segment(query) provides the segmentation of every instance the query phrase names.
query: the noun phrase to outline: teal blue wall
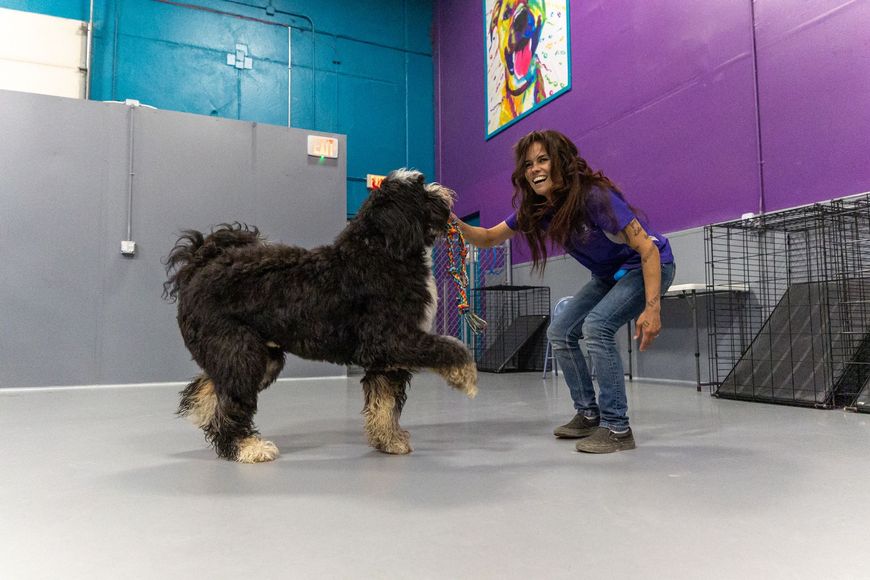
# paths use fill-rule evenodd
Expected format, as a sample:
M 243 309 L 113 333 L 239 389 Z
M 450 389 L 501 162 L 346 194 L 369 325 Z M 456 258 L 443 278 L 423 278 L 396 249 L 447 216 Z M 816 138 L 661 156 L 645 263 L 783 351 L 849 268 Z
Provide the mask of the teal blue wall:
M 366 195 L 365 174 L 384 174 L 395 167 L 415 167 L 434 179 L 434 126 L 432 46 L 431 36 L 432 0 L 334 0 L 327 2 L 292 0 L 95 0 L 95 30 L 90 97 L 95 100 L 135 99 L 158 108 L 280 125 L 289 126 L 347 134 L 348 212 L 353 215 Z M 0 6 L 87 21 L 88 0 L 0 0 Z M 236 44 L 245 44 L 254 63 L 251 70 L 239 70 L 226 64 L 226 54 L 234 52 Z M 288 68 L 288 29 L 292 40 Z

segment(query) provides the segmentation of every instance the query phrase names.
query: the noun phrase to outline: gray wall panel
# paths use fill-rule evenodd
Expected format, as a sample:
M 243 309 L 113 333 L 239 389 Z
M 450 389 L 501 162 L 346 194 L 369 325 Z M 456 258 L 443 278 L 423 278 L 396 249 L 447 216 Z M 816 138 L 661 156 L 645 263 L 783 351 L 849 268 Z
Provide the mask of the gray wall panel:
M 0 96 L 0 258 L 4 275 L 0 279 L 0 371 L 3 385 L 92 383 L 97 374 L 96 352 L 99 322 L 101 266 L 102 195 L 107 178 L 106 169 L 112 158 L 109 135 L 112 119 L 99 113 L 96 107 L 77 107 L 78 101 L 4 92 Z
M 288 150 L 293 150 L 288 141 L 294 134 L 265 125 L 257 125 L 255 129 L 257 149 L 255 159 L 256 163 L 275 168 L 275 171 L 255 171 L 251 194 L 258 226 L 270 240 L 312 247 L 332 242 L 336 233 L 324 231 L 322 215 L 326 206 L 332 211 L 347 207 L 346 181 L 339 183 L 318 178 L 324 174 L 331 174 L 337 171 L 345 175 L 344 162 L 338 163 L 346 157 L 345 141 L 341 139 L 338 160 L 321 160 L 305 156 L 293 158 L 288 157 Z M 304 150 L 306 146 L 304 135 L 325 133 L 305 132 L 300 145 Z M 346 221 L 346 214 L 338 227 L 342 227 Z
M 129 108 L 123 105 L 0 91 L 0 244 L 0 257 L 5 273 L 0 282 L 0 387 L 169 381 L 184 380 L 196 372 L 176 328 L 174 306 L 160 299 L 165 273 L 161 263 L 182 228 L 207 229 L 220 222 L 241 221 L 257 225 L 270 239 L 309 247 L 331 242 L 345 224 L 346 194 L 345 139 L 339 135 L 341 155 L 337 163 L 311 163 L 306 155 L 306 131 L 140 108 L 134 110 L 134 184 L 132 237 L 138 245 L 135 258 L 120 255 L 120 241 L 126 238 L 128 196 Z M 345 368 L 289 357 L 284 377 L 343 375 Z
M 100 384 L 138 382 L 137 377 L 150 377 L 155 381 L 183 380 L 196 372 L 174 324 L 175 306 L 161 300 L 162 284 L 165 277 L 161 261 L 169 251 L 180 230 L 192 228 L 207 231 L 213 224 L 235 220 L 253 222 L 253 202 L 240 192 L 251 188 L 251 124 L 142 108 L 128 112 L 120 131 L 127 137 L 129 113 L 133 114 L 134 140 L 134 166 L 132 239 L 137 242 L 137 255 L 132 259 L 119 254 L 120 241 L 126 237 L 127 185 L 114 192 L 107 201 L 112 218 L 107 228 L 108 244 L 112 247 L 106 281 L 104 319 L 106 341 L 102 343 Z
M 662 332 L 651 349 L 643 353 L 636 352 L 637 375 L 643 377 L 679 381 L 695 382 L 695 359 L 694 355 L 695 341 L 690 304 L 687 299 L 671 298 L 662 301 Z M 667 234 L 676 260 L 677 270 L 673 285 L 693 283 L 705 284 L 705 262 L 703 228 L 695 228 Z M 698 319 L 698 328 L 701 358 L 701 382 L 708 381 L 706 306 L 705 298 L 701 297 L 697 299 Z

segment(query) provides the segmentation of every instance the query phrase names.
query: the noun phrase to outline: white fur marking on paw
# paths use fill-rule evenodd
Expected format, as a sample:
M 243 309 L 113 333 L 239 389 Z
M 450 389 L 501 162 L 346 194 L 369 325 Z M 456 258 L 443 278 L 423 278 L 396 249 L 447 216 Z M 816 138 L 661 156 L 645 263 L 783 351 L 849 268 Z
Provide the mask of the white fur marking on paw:
M 406 455 L 414 451 L 407 438 L 402 439 L 398 438 L 390 441 L 380 443 L 375 446 L 377 450 L 390 455 Z
M 279 456 L 279 451 L 276 445 L 270 441 L 264 440 L 255 436 L 251 436 L 246 438 L 239 443 L 236 461 L 243 463 L 255 463 L 272 461 Z

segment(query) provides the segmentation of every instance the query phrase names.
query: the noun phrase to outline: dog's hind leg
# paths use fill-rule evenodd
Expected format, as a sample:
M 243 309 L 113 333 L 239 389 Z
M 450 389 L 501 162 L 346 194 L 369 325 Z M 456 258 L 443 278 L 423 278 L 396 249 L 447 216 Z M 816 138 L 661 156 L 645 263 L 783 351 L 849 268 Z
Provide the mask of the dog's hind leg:
M 367 371 L 362 381 L 365 397 L 365 405 L 363 411 L 366 432 L 370 445 L 385 453 L 392 454 L 406 454 L 412 451 L 409 439 L 409 433 L 399 427 L 399 420 L 406 397 L 406 388 L 411 378 L 411 373 L 404 370 L 392 370 L 390 371 Z
M 217 399 L 211 379 L 204 372 L 195 377 L 180 394 L 181 398 L 176 415 L 189 418 L 198 428 L 203 428 L 212 422 L 217 406 Z
M 279 456 L 279 450 L 275 444 L 261 438 L 253 423 L 253 417 L 256 412 L 256 396 L 239 396 L 228 393 L 220 393 L 218 397 L 218 408 L 213 422 L 205 428 L 206 436 L 212 443 L 219 456 L 242 463 L 255 463 L 272 461 Z
M 285 353 L 278 346 L 273 343 L 267 343 L 268 351 L 268 360 L 265 372 L 260 384 L 259 390 L 262 391 L 269 387 L 278 377 L 284 366 L 286 358 Z
M 220 457 L 245 463 L 253 463 L 271 461 L 279 455 L 278 449 L 272 442 L 263 440 L 254 425 L 253 418 L 257 409 L 258 392 L 270 384 L 280 371 L 282 366 L 260 339 L 247 329 L 236 327 L 219 338 L 214 334 L 209 344 L 211 350 L 202 357 L 197 357 L 209 377 L 198 390 L 200 400 L 209 402 L 200 404 L 200 408 L 208 409 L 210 413 L 198 413 L 198 423 Z M 283 352 L 279 360 L 283 363 Z

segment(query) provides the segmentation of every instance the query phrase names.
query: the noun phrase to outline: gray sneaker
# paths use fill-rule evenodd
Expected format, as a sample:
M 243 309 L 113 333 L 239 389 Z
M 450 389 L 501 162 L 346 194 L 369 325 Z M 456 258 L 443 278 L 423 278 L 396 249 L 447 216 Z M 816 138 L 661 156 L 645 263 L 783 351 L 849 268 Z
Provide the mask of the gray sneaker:
M 636 447 L 632 432 L 630 428 L 624 433 L 616 433 L 605 427 L 598 427 L 592 435 L 582 440 L 577 442 L 576 447 L 577 451 L 588 453 L 595 453 L 599 454 L 634 449 Z
M 554 435 L 559 438 L 581 438 L 590 436 L 597 428 L 599 424 L 599 417 L 592 418 L 588 418 L 578 412 L 571 421 L 564 425 L 557 427 L 554 431 Z

